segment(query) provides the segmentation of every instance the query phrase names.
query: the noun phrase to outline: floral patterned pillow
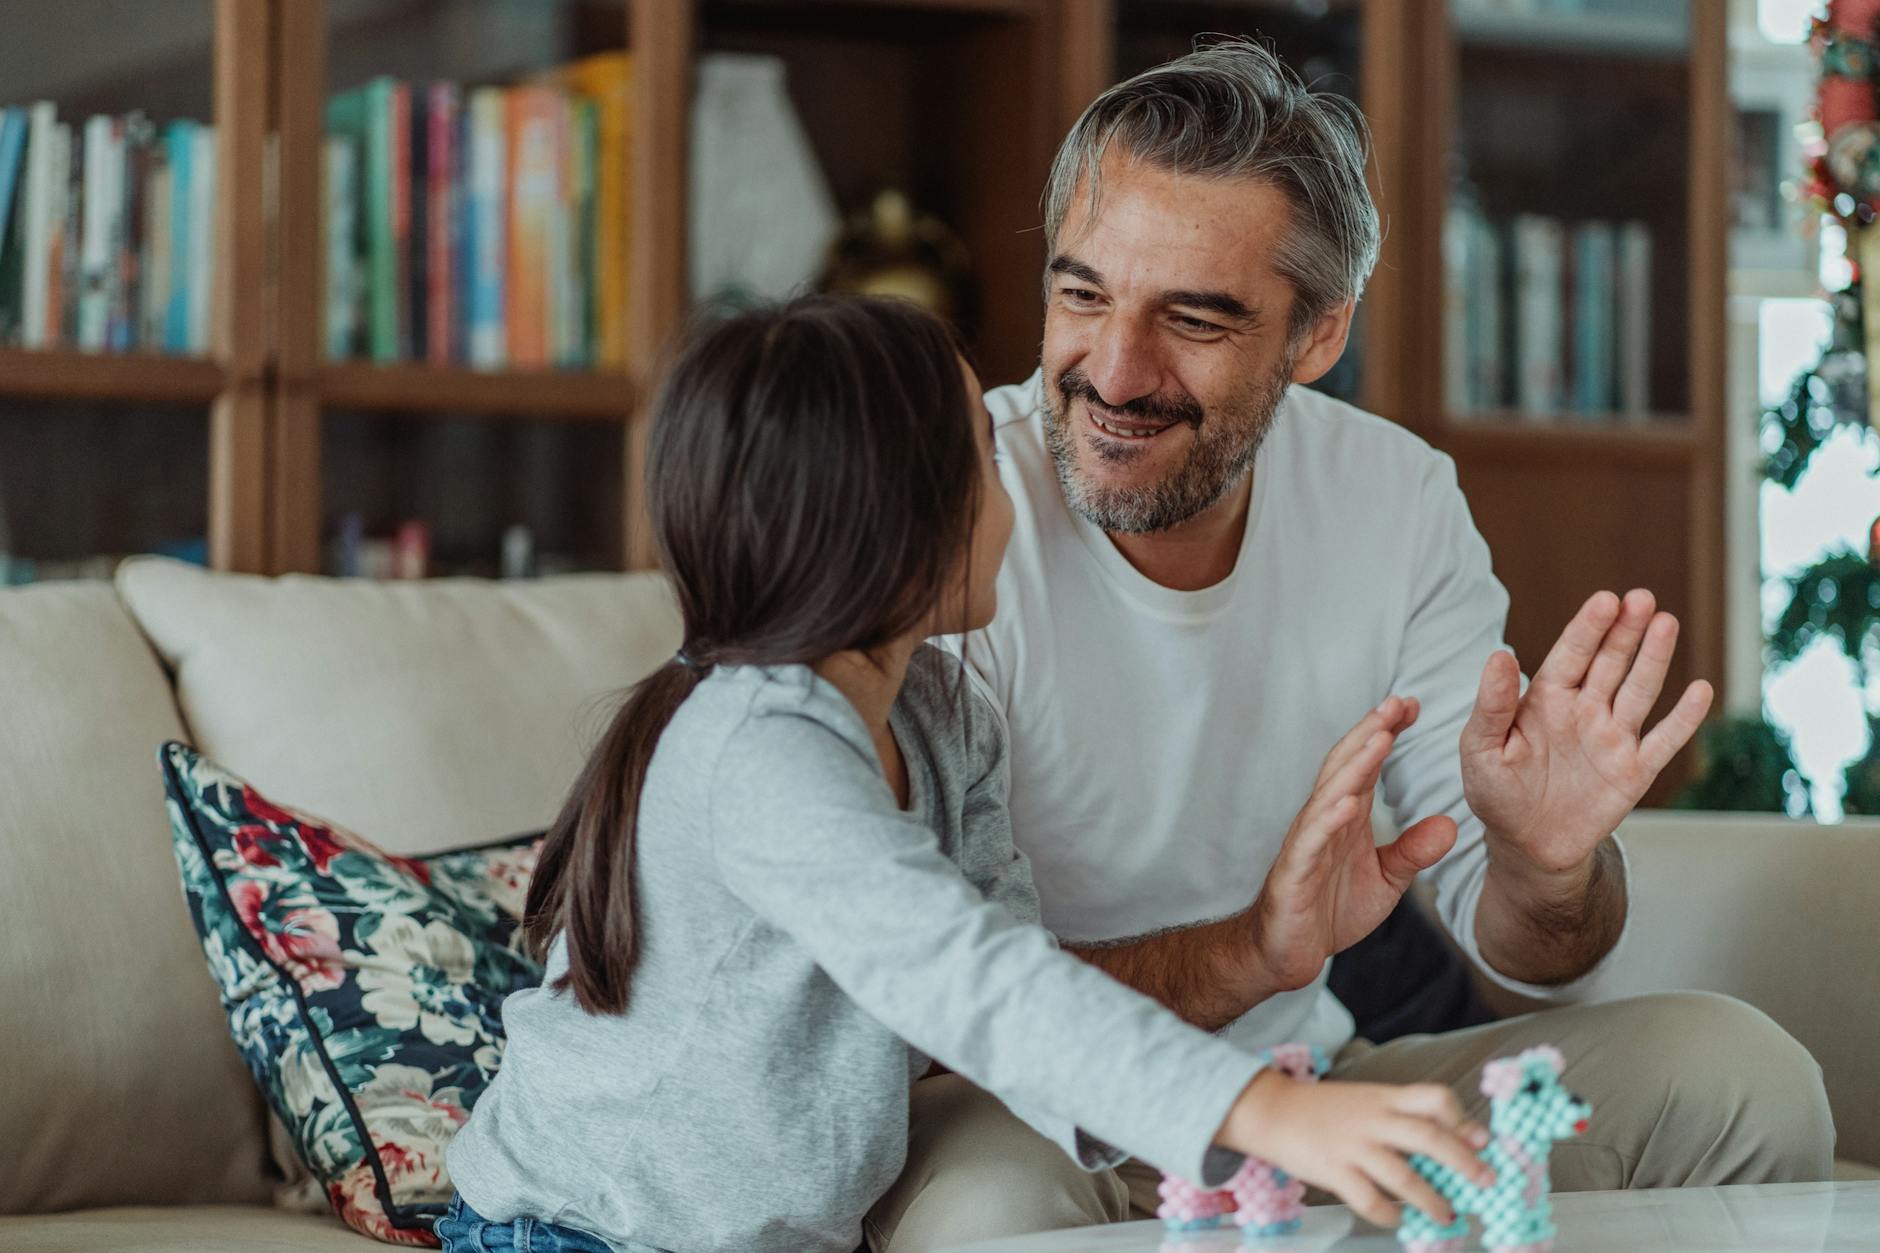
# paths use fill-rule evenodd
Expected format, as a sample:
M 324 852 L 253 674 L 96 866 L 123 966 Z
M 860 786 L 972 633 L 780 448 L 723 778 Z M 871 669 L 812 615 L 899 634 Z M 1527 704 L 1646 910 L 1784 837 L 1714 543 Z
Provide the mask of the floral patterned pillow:
M 543 971 L 521 949 L 518 922 L 539 846 L 538 835 L 416 859 L 385 854 L 350 832 L 275 805 L 186 745 L 168 742 L 161 750 L 173 840 L 187 904 L 239 1048 L 251 1072 L 340 1217 L 360 1232 L 395 1244 L 436 1245 L 430 1226 L 452 1196 L 443 1149 L 495 1075 L 504 1041 L 499 1005 L 509 993 L 539 983 Z

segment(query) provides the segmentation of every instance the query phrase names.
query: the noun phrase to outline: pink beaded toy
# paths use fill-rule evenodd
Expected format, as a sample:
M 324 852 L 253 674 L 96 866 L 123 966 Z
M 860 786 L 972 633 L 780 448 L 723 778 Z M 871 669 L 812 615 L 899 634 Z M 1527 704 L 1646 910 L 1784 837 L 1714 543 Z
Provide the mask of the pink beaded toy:
M 1303 1221 L 1305 1184 L 1271 1163 L 1249 1156 L 1222 1189 L 1206 1189 L 1178 1176 L 1165 1174 L 1158 1190 L 1163 1202 L 1156 1211 L 1170 1237 L 1218 1229 L 1230 1212 L 1247 1239 L 1285 1235 L 1298 1230 Z M 1283 1044 L 1264 1051 L 1260 1056 L 1272 1067 L 1300 1082 L 1315 1082 L 1329 1067 L 1322 1050 L 1300 1044 Z

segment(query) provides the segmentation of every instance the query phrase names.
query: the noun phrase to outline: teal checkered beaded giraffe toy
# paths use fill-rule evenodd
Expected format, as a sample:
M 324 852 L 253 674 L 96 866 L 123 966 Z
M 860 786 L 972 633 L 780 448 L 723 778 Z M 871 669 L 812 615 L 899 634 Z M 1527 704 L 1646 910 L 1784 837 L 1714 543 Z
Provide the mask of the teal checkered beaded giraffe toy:
M 1490 1142 L 1479 1157 L 1496 1171 L 1496 1181 L 1484 1189 L 1422 1154 L 1410 1157 L 1410 1165 L 1451 1203 L 1457 1218 L 1446 1228 L 1414 1206 L 1406 1206 L 1397 1234 L 1405 1253 L 1456 1253 L 1468 1234 L 1467 1214 L 1483 1219 L 1483 1245 L 1493 1253 L 1549 1253 L 1555 1237 L 1549 1194 L 1548 1159 L 1553 1142 L 1585 1133 L 1590 1115 L 1590 1104 L 1561 1087 L 1562 1054 L 1551 1046 L 1538 1046 L 1513 1057 L 1492 1061 L 1485 1066 L 1480 1089 L 1491 1099 Z

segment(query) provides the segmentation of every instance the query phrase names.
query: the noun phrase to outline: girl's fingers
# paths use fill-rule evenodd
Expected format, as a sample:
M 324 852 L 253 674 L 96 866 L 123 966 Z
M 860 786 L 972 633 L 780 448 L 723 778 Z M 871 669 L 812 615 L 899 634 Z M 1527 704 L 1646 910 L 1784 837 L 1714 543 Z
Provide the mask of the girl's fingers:
M 1400 1216 L 1398 1207 L 1390 1202 L 1365 1174 L 1355 1169 L 1346 1169 L 1325 1185 L 1356 1214 L 1375 1225 L 1388 1228 L 1396 1226 Z
M 1465 1113 L 1454 1091 L 1445 1085 L 1434 1083 L 1419 1083 L 1399 1086 L 1391 1105 L 1397 1112 L 1422 1118 L 1443 1126 L 1457 1126 L 1465 1121 Z
M 1471 1123 L 1452 1128 L 1419 1117 L 1397 1116 L 1386 1125 L 1382 1138 L 1390 1147 L 1404 1153 L 1415 1153 L 1429 1158 L 1485 1188 L 1494 1182 L 1494 1173 L 1477 1155 L 1465 1138 L 1477 1129 Z
M 1376 1184 L 1386 1192 L 1417 1208 L 1445 1227 L 1454 1221 L 1455 1216 L 1449 1203 L 1397 1153 L 1380 1149 L 1368 1155 L 1359 1164 Z

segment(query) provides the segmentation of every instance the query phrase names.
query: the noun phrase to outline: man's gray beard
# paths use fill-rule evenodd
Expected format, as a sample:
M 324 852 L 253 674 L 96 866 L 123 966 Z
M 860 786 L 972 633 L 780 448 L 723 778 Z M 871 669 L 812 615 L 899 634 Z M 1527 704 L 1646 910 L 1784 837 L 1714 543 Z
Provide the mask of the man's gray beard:
M 1290 382 L 1292 361 L 1255 387 L 1244 403 L 1206 414 L 1186 460 L 1162 481 L 1145 486 L 1104 489 L 1079 475 L 1070 424 L 1070 404 L 1056 387 L 1047 383 L 1045 435 L 1067 503 L 1077 513 L 1106 533 L 1145 534 L 1168 530 L 1197 516 L 1218 502 L 1252 467 Z M 1103 460 L 1120 465 L 1144 455 L 1142 450 L 1107 443 L 1093 448 Z M 1211 427 L 1218 433 L 1211 439 L 1207 433 Z

